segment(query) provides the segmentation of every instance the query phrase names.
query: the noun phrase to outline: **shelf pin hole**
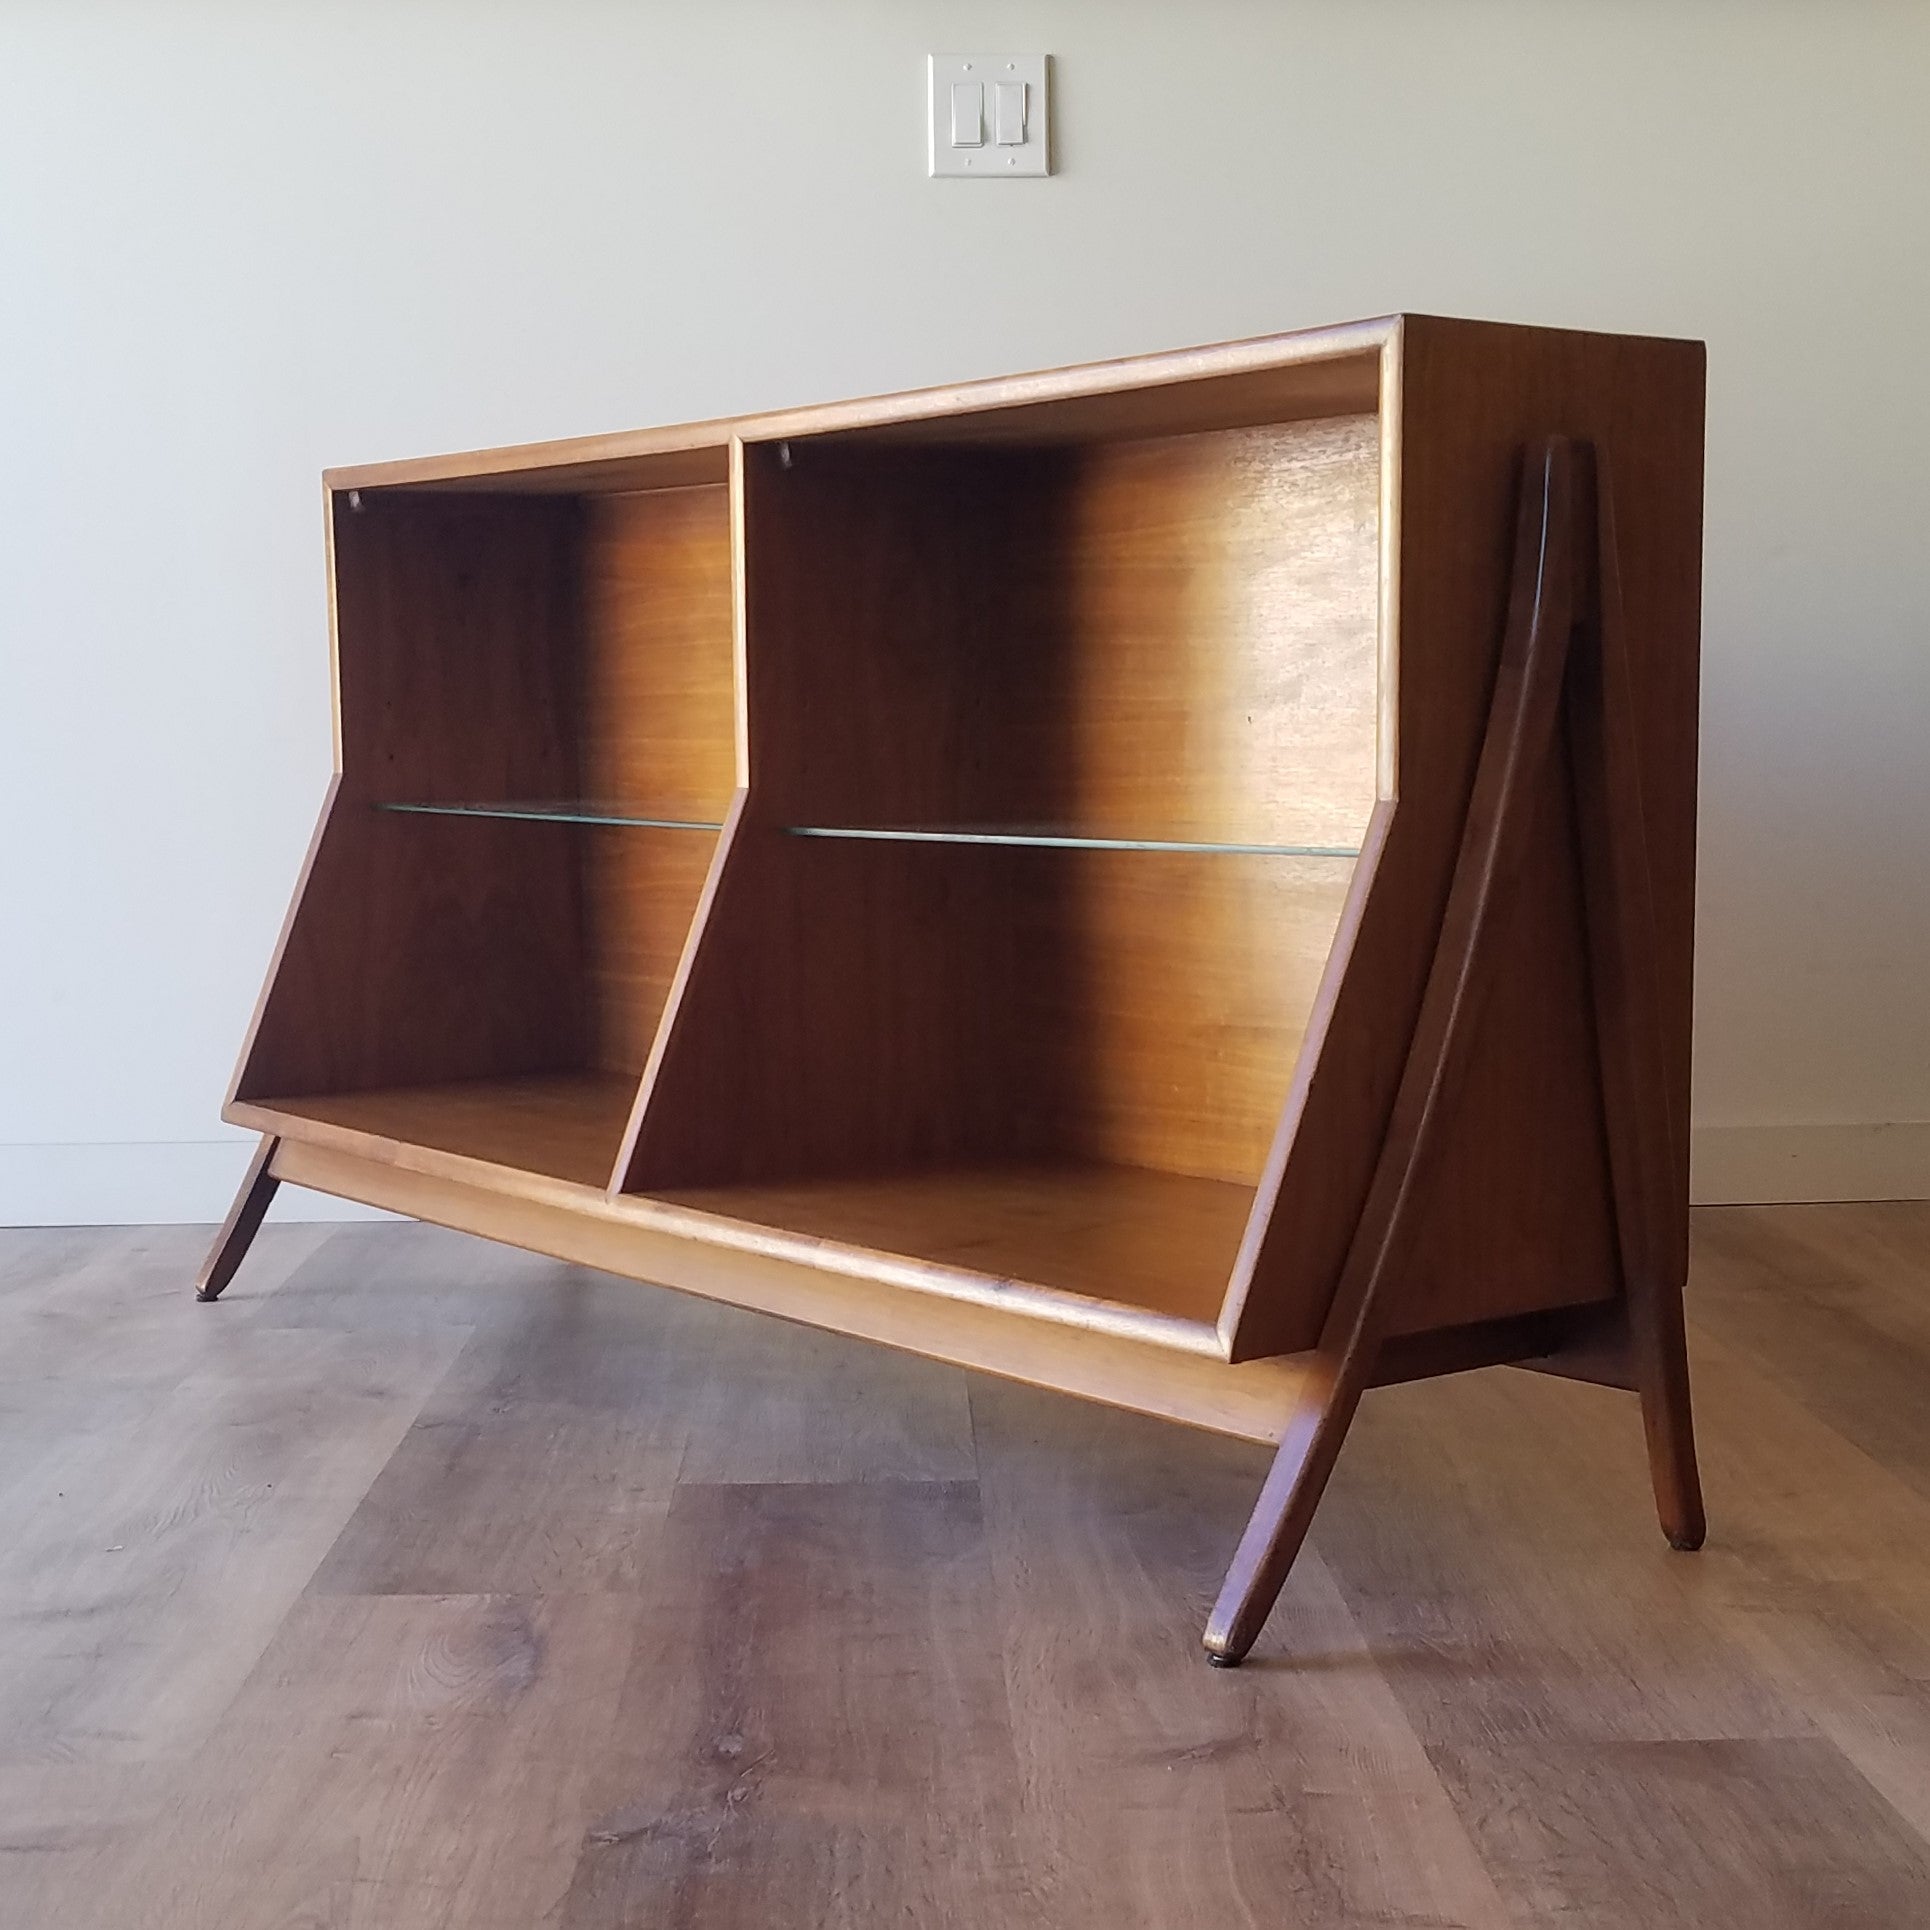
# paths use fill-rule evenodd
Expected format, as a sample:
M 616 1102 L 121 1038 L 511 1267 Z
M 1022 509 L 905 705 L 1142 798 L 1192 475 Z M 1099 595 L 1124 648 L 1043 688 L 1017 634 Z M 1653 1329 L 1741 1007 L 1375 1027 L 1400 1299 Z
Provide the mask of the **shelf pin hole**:
M 788 441 L 781 441 L 778 445 L 778 458 L 781 469 L 788 470 L 792 469 L 794 461 L 791 445 Z
M 353 489 L 348 492 L 348 502 L 351 512 L 360 513 L 363 508 L 362 498 L 359 490 Z

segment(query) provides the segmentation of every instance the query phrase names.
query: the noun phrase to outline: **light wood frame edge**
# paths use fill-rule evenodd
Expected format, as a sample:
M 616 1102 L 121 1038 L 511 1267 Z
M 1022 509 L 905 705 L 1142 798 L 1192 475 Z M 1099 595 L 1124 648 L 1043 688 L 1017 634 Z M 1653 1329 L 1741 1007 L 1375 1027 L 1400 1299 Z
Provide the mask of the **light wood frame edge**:
M 1376 706 L 1376 797 L 1303 1036 L 1266 1163 L 1262 1171 L 1216 1325 L 1222 1349 L 1235 1358 L 1262 1246 L 1293 1152 L 1310 1087 L 1391 830 L 1399 799 L 1399 639 L 1400 581 L 1403 319 L 1394 317 L 1380 348 Z
M 1234 1366 L 1219 1357 L 1039 1317 L 1036 1312 L 988 1305 L 811 1265 L 770 1252 L 728 1247 L 645 1223 L 637 1201 L 615 1202 L 589 1188 L 553 1183 L 558 1196 L 546 1199 L 495 1190 L 362 1157 L 314 1142 L 283 1138 L 272 1155 L 273 1178 L 598 1269 L 872 1341 L 912 1353 L 1263 1444 L 1276 1445 L 1303 1376 L 1297 1357 L 1280 1357 Z
M 1331 360 L 1380 351 L 1398 330 L 1400 317 L 1385 316 L 1346 324 L 1268 335 L 1228 344 L 1197 347 L 736 417 L 722 417 L 684 425 L 500 447 L 434 457 L 332 468 L 324 476 L 334 489 L 429 485 L 524 472 L 536 477 L 554 469 L 676 455 L 743 442 L 776 440 L 988 412 L 996 409 Z
M 246 1100 L 225 1107 L 224 1120 L 338 1157 L 574 1214 L 588 1214 L 653 1235 L 773 1259 L 816 1272 L 843 1275 L 929 1300 L 987 1308 L 1043 1326 L 1124 1340 L 1167 1356 L 1188 1356 L 1225 1363 L 1225 1354 L 1213 1325 L 1022 1280 L 998 1278 L 963 1268 L 736 1219 L 632 1192 L 596 1187 L 385 1137 Z

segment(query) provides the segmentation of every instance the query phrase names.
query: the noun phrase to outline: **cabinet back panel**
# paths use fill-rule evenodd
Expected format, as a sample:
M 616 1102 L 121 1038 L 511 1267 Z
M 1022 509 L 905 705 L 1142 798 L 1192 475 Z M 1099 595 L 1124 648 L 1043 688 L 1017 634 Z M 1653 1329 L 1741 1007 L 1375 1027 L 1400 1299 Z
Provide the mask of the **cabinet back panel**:
M 1373 807 L 1376 769 L 1379 444 L 1377 418 L 1360 415 L 1081 448 L 754 446 L 745 451 L 749 804 L 643 1118 L 629 1184 L 639 1189 L 780 1180 L 978 1158 L 1073 1158 L 1252 1184 L 1265 1162 L 1351 872 L 1351 859 L 838 843 L 787 835 L 792 827 L 1032 826 L 1096 836 L 1351 848 Z
M 735 784 L 728 492 L 716 486 L 595 500 L 364 492 L 361 508 L 336 500 L 336 565 L 343 778 L 243 1074 L 242 1093 L 265 1096 L 502 1077 L 588 1066 L 636 1076 L 645 1061 L 715 844 L 715 834 L 390 814 L 380 803 L 549 803 L 578 798 L 645 804 L 653 815 L 721 821 Z
M 379 802 L 565 797 L 576 785 L 571 710 L 574 673 L 576 515 L 570 503 L 366 495 L 332 500 L 342 776 L 241 1076 L 240 1096 L 293 1095 L 551 1070 L 576 1062 L 583 1052 L 585 971 L 580 883 L 571 831 L 560 826 L 395 815 L 375 809 Z
M 761 812 L 793 822 L 874 825 L 1041 823 L 1097 835 L 1356 846 L 1375 798 L 1379 466 L 1377 418 L 1355 416 L 1083 448 L 878 450 L 796 445 L 788 471 L 771 449 L 747 451 L 751 774 Z
M 577 695 L 580 790 L 584 797 L 648 806 L 652 814 L 720 823 L 735 789 L 735 702 L 729 498 L 726 487 L 705 486 L 591 499 L 585 503 L 581 546 L 582 622 Z M 714 835 L 599 827 L 583 834 L 589 1060 L 597 1068 L 639 1075 L 648 1056 L 715 846 Z
M 1351 870 L 1351 860 L 827 842 L 754 825 L 739 833 L 649 1102 L 629 1184 L 639 1191 L 886 1171 L 937 1162 L 1047 1158 L 1131 1165 L 1252 1184 L 1271 1141 Z
M 591 499 L 584 504 L 581 561 L 583 592 L 581 665 L 578 691 L 581 786 L 584 797 L 659 804 L 663 814 L 721 821 L 736 783 L 730 509 L 726 487 L 704 486 Z

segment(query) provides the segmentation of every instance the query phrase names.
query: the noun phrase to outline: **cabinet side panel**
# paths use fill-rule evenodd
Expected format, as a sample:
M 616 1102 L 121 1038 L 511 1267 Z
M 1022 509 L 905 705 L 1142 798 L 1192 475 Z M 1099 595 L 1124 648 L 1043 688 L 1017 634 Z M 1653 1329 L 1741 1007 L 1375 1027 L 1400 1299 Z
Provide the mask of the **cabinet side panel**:
M 589 800 L 618 801 L 672 818 L 722 823 L 735 788 L 730 504 L 726 487 L 707 485 L 596 498 L 584 503 L 583 618 L 578 702 L 582 794 Z M 629 827 L 588 830 L 582 841 L 590 1032 L 586 1052 L 595 1067 L 636 1076 L 647 1061 L 709 869 L 715 840 L 699 833 L 641 834 Z
M 1670 1095 L 1678 1123 L 1670 1150 L 1677 1267 L 1685 1265 L 1704 363 L 1700 344 L 1414 318 L 1404 323 L 1401 420 L 1398 797 L 1386 845 L 1276 1203 L 1257 1252 L 1235 1357 L 1295 1350 L 1315 1338 L 1358 1220 L 1407 1050 L 1451 877 L 1503 634 L 1521 451 L 1533 438 L 1560 433 L 1593 442 L 1613 489 L 1639 727 Z M 1568 772 L 1558 759 L 1543 785 L 1529 865 L 1449 1147 L 1436 1173 L 1417 1273 L 1388 1317 L 1394 1334 L 1611 1297 L 1618 1285 Z
M 584 944 L 579 849 L 568 826 L 393 814 L 378 803 L 563 798 L 578 789 L 569 706 L 574 699 L 576 510 L 569 502 L 372 496 L 335 499 L 335 553 L 343 775 L 237 1091 L 243 1099 L 542 1071 L 578 1064 L 584 1056 Z

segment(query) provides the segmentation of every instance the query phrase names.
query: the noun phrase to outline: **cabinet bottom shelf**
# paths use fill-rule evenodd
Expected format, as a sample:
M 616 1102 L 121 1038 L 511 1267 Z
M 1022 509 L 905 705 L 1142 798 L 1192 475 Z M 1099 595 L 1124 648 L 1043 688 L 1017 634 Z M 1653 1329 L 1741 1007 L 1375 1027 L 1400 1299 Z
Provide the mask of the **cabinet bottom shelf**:
M 230 1109 L 231 1118 L 278 1133 L 297 1132 L 306 1123 L 402 1147 L 411 1147 L 603 1189 L 608 1183 L 638 1087 L 634 1075 L 579 1071 L 243 1102 Z
M 1122 1165 L 1037 1161 L 860 1174 L 774 1184 L 719 1186 L 617 1198 L 608 1210 L 697 1238 L 954 1298 L 966 1298 L 1073 1325 L 1134 1334 L 1199 1353 L 1220 1354 L 1216 1326 L 1254 1197 L 1249 1186 Z M 237 1102 L 227 1116 L 236 1123 L 376 1161 L 514 1193 L 558 1182 L 602 1196 L 611 1176 L 637 1087 L 628 1075 L 578 1072 Z
M 975 1274 L 1019 1288 L 1042 1288 L 1213 1328 L 1217 1322 L 1253 1200 L 1250 1187 L 1132 1167 L 1067 1163 L 951 1167 L 781 1183 L 688 1189 L 653 1195 L 669 1204 L 838 1245 Z

